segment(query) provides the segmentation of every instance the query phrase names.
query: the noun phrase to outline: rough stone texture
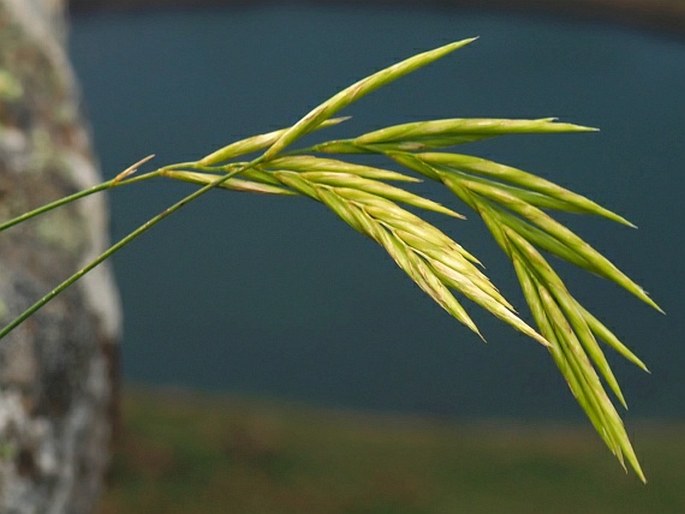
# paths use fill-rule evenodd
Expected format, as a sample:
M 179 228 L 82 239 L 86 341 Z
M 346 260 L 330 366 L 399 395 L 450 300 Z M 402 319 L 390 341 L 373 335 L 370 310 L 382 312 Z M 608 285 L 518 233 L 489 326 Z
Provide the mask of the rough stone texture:
M 101 267 L 53 301 L 0 342 L 0 514 L 58 513 L 79 514 L 93 511 L 108 462 L 115 392 L 116 354 L 121 311 L 108 267 Z M 97 182 L 99 173 L 93 162 L 87 132 L 79 115 L 77 90 L 64 48 L 64 0 L 0 0 L 0 220 L 5 220 L 31 208 Z M 6 323 L 102 249 L 106 242 L 106 213 L 103 197 L 91 197 L 0 234 L 0 325 Z

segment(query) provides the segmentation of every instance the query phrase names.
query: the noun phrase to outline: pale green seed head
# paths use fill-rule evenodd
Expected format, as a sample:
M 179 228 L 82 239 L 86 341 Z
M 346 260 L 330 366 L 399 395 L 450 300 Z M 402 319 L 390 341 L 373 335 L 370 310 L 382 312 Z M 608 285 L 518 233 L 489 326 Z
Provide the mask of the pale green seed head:
M 497 179 L 534 192 L 540 193 L 554 200 L 559 200 L 557 204 L 548 201 L 544 206 L 569 211 L 572 206 L 577 211 L 596 215 L 633 227 L 634 225 L 621 216 L 580 195 L 542 178 L 516 168 L 473 156 L 460 154 L 431 152 L 418 154 L 417 158 L 429 165 L 440 166 Z
M 466 187 L 502 205 L 526 218 L 570 249 L 576 254 L 586 261 L 594 272 L 611 280 L 630 292 L 654 308 L 662 312 L 659 306 L 646 294 L 644 290 L 606 258 L 572 231 L 555 220 L 542 210 L 525 202 L 506 192 L 495 188 L 489 188 L 477 182 L 469 182 Z
M 357 189 L 396 202 L 401 202 L 411 206 L 447 215 L 456 218 L 464 218 L 462 215 L 435 202 L 426 198 L 416 195 L 407 191 L 376 180 L 368 179 L 354 175 L 342 173 L 320 172 L 303 172 L 300 176 L 309 181 L 339 187 Z
M 315 188 L 308 182 L 300 177 L 298 173 L 287 171 L 277 171 L 273 172 L 273 176 L 277 178 L 283 184 L 306 196 L 318 201 L 319 197 Z
M 231 178 L 220 184 L 220 188 L 238 191 L 266 194 L 285 195 L 292 195 L 296 193 L 282 187 L 235 178 Z M 162 172 L 164 176 L 177 180 L 203 185 L 210 184 L 221 176 L 219 175 L 186 171 L 169 170 Z
M 436 148 L 456 145 L 496 136 L 516 134 L 550 133 L 569 132 L 584 132 L 597 130 L 591 128 L 565 123 L 558 123 L 552 118 L 530 120 L 502 119 L 455 118 L 415 122 L 382 128 L 355 138 L 353 142 L 358 145 L 391 144 L 404 144 L 406 150 L 420 150 L 424 148 Z
M 199 160 L 198 163 L 205 166 L 212 166 L 223 163 L 237 157 L 259 151 L 272 145 L 287 132 L 290 128 L 284 128 L 270 132 L 249 137 L 245 139 L 232 143 L 213 152 Z M 349 117 L 340 117 L 327 120 L 321 124 L 320 128 L 335 126 L 349 119 Z
M 350 226 L 362 234 L 369 235 L 364 223 L 360 223 L 358 217 L 353 210 L 353 206 L 343 200 L 339 195 L 327 188 L 316 188 L 318 198 L 337 215 Z
M 313 130 L 330 117 L 357 100 L 381 87 L 437 60 L 456 50 L 465 46 L 474 41 L 477 38 L 470 38 L 443 46 L 411 57 L 364 78 L 341 91 L 312 110 L 278 138 L 270 148 L 264 153 L 264 159 L 268 160 L 274 157 L 297 139 Z
M 644 362 L 640 359 L 618 339 L 618 337 L 586 309 L 579 305 L 579 307 L 588 325 L 598 338 L 602 339 L 607 344 L 625 358 L 648 373 L 651 373 Z
M 369 179 L 389 181 L 412 182 L 420 182 L 421 180 L 404 174 L 389 170 L 346 162 L 334 159 L 323 158 L 307 155 L 296 155 L 277 158 L 264 165 L 274 169 L 286 169 L 299 172 L 326 172 L 350 174 Z

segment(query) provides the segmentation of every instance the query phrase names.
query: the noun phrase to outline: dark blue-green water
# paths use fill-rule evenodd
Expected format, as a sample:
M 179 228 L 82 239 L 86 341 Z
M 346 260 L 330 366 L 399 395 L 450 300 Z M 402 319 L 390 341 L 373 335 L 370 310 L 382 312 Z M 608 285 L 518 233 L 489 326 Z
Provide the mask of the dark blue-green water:
M 87 16 L 74 18 L 70 43 L 102 165 L 108 177 L 153 151 L 159 164 L 195 159 L 233 139 L 291 124 L 314 105 L 356 79 L 415 52 L 478 34 L 478 43 L 367 98 L 347 111 L 355 118 L 332 135 L 352 134 L 385 124 L 429 117 L 554 117 L 602 128 L 598 135 L 528 136 L 479 144 L 471 151 L 534 171 L 588 195 L 636 222 L 638 232 L 597 219 L 575 219 L 572 225 L 648 289 L 670 315 L 663 317 L 606 281 L 562 268 L 571 288 L 644 358 L 654 374 L 649 376 L 613 358 L 631 407 L 629 417 L 660 416 L 679 417 L 685 414 L 684 229 L 683 191 L 685 170 L 685 46 L 680 42 L 610 26 L 452 10 L 317 9 L 281 6 L 260 9 Z M 574 418 L 580 413 L 544 349 L 471 308 L 490 343 L 484 345 L 420 293 L 379 248 L 339 222 L 321 206 L 303 199 L 271 198 L 217 192 L 192 205 L 120 253 L 114 262 L 125 307 L 124 371 L 128 380 L 270 396 L 338 406 L 425 412 L 439 415 Z M 120 236 L 191 189 L 180 184 L 155 183 L 111 194 L 113 234 Z M 520 305 L 517 287 L 507 264 L 475 219 L 441 225 L 480 256 L 494 280 Z

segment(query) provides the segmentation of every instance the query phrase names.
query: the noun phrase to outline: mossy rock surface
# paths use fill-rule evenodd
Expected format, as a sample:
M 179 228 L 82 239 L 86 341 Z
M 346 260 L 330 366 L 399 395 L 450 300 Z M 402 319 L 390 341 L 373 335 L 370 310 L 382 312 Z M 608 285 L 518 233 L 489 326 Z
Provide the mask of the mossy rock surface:
M 25 513 L 48 512 L 77 514 L 91 512 L 100 490 L 111 437 L 112 380 L 113 372 L 111 356 L 116 353 L 118 306 L 108 269 L 104 268 L 80 286 L 66 292 L 0 342 L 0 512 Z M 0 0 L 0 185 L 0 219 L 6 220 L 27 210 L 90 185 L 99 178 L 91 153 L 88 132 L 79 113 L 77 88 L 63 46 L 62 4 L 52 1 Z M 75 270 L 105 244 L 105 205 L 96 198 L 10 229 L 0 235 L 0 322 L 5 324 Z

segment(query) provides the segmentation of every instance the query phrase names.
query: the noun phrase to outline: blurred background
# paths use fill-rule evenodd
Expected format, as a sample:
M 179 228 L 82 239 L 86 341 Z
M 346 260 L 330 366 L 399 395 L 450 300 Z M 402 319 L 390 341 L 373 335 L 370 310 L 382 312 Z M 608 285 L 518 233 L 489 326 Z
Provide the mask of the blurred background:
M 649 365 L 651 376 L 612 358 L 630 406 L 625 418 L 652 483 L 646 488 L 624 474 L 591 431 L 545 350 L 489 317 L 471 309 L 489 343 L 483 344 L 426 298 L 378 247 L 339 222 L 321 206 L 303 199 L 273 198 L 217 192 L 186 208 L 116 256 L 114 264 L 124 306 L 123 376 L 125 391 L 122 435 L 104 512 L 227 512 L 531 512 L 684 512 L 681 465 L 685 456 L 684 302 L 683 231 L 685 45 L 672 2 L 637 15 L 635 9 L 579 1 L 571 17 L 545 8 L 496 9 L 400 2 L 298 3 L 218 2 L 201 7 L 109 2 L 72 2 L 71 52 L 106 179 L 151 152 L 159 165 L 195 159 L 235 139 L 289 125 L 319 102 L 357 79 L 416 52 L 470 36 L 480 35 L 479 42 L 362 100 L 347 111 L 354 119 L 325 134 L 338 138 L 390 124 L 433 117 L 548 117 L 602 128 L 596 134 L 518 137 L 473 145 L 472 153 L 532 171 L 588 196 L 635 222 L 637 231 L 595 219 L 572 219 L 570 225 L 646 288 L 669 315 L 663 317 L 604 280 L 561 267 L 570 288 Z M 113 239 L 117 239 L 186 193 L 190 187 L 158 181 L 111 193 Z M 466 222 L 444 222 L 440 227 L 477 254 L 506 295 L 522 306 L 512 271 L 475 216 Z M 427 185 L 419 190 L 458 208 L 454 200 Z

